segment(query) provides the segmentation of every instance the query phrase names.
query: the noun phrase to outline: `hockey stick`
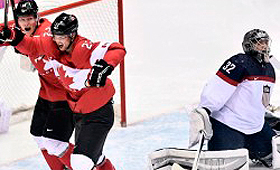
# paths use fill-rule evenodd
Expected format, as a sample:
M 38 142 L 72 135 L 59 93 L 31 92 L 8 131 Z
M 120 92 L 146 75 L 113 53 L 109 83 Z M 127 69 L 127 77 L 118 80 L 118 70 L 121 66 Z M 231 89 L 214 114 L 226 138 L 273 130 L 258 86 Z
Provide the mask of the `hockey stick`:
M 4 28 L 8 28 L 8 14 L 9 8 L 8 10 L 9 6 L 9 0 L 5 0 L 4 4 L 5 2 L 4 6 L 5 4 L 4 9 Z
M 204 139 L 204 132 L 202 131 L 200 131 L 199 138 L 200 136 L 199 141 L 199 147 L 196 153 L 196 154 L 193 165 L 192 170 L 197 170 L 198 164 L 198 163 L 202 149 L 205 137 Z
M 198 166 L 198 164 L 200 156 L 203 146 L 205 138 L 204 136 L 204 132 L 202 131 L 200 131 L 199 136 L 199 148 L 197 150 L 193 164 L 192 169 L 193 170 L 197 170 Z M 180 164 L 175 163 L 172 166 L 172 170 L 186 170 L 179 165 Z
M 18 22 L 18 18 L 16 14 L 16 9 L 14 0 L 10 0 L 11 2 L 12 9 L 13 13 L 14 20 L 15 22 L 15 26 L 18 28 L 20 28 Z

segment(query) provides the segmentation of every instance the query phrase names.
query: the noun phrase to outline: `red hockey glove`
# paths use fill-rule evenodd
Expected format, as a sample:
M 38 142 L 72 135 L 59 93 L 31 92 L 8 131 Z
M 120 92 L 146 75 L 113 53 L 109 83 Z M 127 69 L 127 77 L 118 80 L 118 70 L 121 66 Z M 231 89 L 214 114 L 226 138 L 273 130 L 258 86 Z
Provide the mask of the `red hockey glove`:
M 90 86 L 101 87 L 105 86 L 106 80 L 108 75 L 109 76 L 111 74 L 114 68 L 114 67 L 108 64 L 105 60 L 101 59 L 96 61 L 93 67 L 93 71 L 91 77 L 89 81 L 89 84 Z

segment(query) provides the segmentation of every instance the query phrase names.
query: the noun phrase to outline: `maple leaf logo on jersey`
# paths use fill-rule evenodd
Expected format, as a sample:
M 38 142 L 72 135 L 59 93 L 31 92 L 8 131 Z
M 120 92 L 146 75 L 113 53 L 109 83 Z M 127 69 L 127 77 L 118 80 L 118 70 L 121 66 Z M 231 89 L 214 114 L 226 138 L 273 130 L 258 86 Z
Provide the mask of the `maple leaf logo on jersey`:
M 47 62 L 49 62 L 47 58 L 46 59 L 45 55 L 42 55 L 38 56 L 38 57 L 34 59 L 35 64 L 36 62 L 36 67 L 39 73 L 39 74 L 44 75 L 50 73 L 52 68 L 45 69 L 45 66 Z
M 73 91 L 74 90 L 69 87 L 69 86 L 74 83 L 73 78 L 75 77 L 71 77 L 67 75 L 66 74 L 66 70 L 63 69 L 63 66 L 61 66 L 57 68 L 58 74 L 61 76 L 59 77 L 61 82 L 64 86 L 66 88 L 69 90 Z

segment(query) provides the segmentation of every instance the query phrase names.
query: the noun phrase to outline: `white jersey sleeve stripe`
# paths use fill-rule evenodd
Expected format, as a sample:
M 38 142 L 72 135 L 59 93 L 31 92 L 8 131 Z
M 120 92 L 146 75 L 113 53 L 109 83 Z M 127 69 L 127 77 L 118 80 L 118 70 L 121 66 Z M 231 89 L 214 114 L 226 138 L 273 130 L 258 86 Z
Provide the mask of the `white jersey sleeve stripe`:
M 101 59 L 103 59 L 105 55 L 108 50 L 109 46 L 110 48 L 111 43 L 106 42 L 104 43 L 105 42 L 100 42 L 100 43 L 92 52 L 90 59 L 90 64 L 93 66 L 96 61 L 96 60 Z

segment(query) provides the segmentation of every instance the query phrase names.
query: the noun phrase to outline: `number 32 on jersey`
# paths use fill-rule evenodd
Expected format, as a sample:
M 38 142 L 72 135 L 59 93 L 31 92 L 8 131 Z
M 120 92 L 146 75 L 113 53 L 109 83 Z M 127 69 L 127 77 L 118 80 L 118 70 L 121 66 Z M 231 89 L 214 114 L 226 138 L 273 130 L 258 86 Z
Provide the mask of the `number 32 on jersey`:
M 224 69 L 229 75 L 231 71 L 236 68 L 236 65 L 230 61 L 229 61 L 226 63 L 227 64 L 222 67 L 223 71 Z

